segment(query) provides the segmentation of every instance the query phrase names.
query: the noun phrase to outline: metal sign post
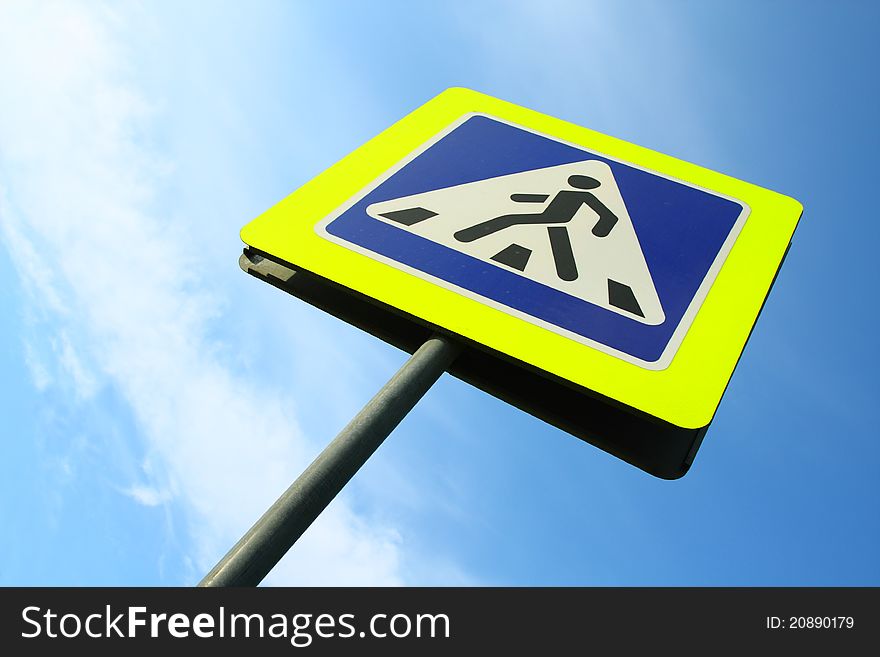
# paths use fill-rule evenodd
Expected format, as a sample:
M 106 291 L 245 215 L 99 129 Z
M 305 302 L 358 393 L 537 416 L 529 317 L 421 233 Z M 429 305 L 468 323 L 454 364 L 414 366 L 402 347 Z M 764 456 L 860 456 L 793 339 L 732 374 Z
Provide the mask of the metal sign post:
M 461 347 L 444 336 L 436 335 L 426 341 L 372 399 L 364 407 L 236 544 L 199 583 L 199 587 L 257 586 L 271 570 L 449 366 L 458 354 Z

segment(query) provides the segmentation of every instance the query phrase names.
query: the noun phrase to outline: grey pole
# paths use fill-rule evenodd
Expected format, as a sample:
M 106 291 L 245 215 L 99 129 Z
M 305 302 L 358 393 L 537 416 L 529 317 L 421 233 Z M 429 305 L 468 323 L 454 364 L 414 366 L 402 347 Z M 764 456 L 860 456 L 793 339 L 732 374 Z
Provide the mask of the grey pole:
M 257 586 L 401 421 L 453 361 L 460 351 L 459 345 L 443 336 L 435 335 L 428 339 L 322 452 L 237 543 L 199 583 L 199 587 Z

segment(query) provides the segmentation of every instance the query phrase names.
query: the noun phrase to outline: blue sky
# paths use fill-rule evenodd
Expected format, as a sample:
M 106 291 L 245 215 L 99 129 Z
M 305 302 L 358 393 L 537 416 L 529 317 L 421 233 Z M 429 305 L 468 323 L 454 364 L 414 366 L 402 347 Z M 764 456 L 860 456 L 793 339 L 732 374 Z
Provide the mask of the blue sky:
M 39 3 L 7 2 L 0 10 L 0 297 L 2 457 L 0 461 L 0 584 L 193 584 L 404 361 L 405 355 L 239 272 L 240 226 L 446 86 L 467 86 L 798 197 L 806 209 L 788 258 L 690 474 L 676 482 L 660 481 L 447 376 L 442 379 L 268 579 L 276 584 L 710 585 L 880 585 L 880 438 L 875 418 L 878 358 L 876 292 L 878 230 L 875 204 L 878 97 L 874 73 L 880 12 L 868 2 L 477 2 Z

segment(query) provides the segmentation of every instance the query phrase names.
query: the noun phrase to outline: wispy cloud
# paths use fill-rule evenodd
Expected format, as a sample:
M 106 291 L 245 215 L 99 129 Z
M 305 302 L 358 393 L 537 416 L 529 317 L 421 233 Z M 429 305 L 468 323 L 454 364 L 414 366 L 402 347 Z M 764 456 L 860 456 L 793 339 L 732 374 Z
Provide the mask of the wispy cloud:
M 134 485 L 120 492 L 122 492 L 140 504 L 149 507 L 158 506 L 172 499 L 170 491 L 160 490 L 152 486 Z
M 714 140 L 701 111 L 700 89 L 693 86 L 692 70 L 699 65 L 688 31 L 680 19 L 681 10 L 670 3 L 633 0 L 618 3 L 578 0 L 514 1 L 456 4 L 460 27 L 478 49 L 473 75 L 484 80 L 488 93 L 503 89 L 508 99 L 592 128 L 681 156 L 695 157 L 713 148 Z
M 6 100 L 0 107 L 0 217 L 3 241 L 15 264 L 32 306 L 54 335 L 58 371 L 70 379 L 81 399 L 90 399 L 101 384 L 113 386 L 132 408 L 150 466 L 146 478 L 121 489 L 138 504 L 178 504 L 188 518 L 193 579 L 199 576 L 302 469 L 315 450 L 302 436 L 289 397 L 232 370 L 222 355 L 227 348 L 211 329 L 223 318 L 223 303 L 198 277 L 182 273 L 193 269 L 186 226 L 172 225 L 161 209 L 161 194 L 173 168 L 148 145 L 151 126 L 161 118 L 138 90 L 136 65 L 118 32 L 126 28 L 124 10 L 90 3 L 6 3 L 0 9 L 0 84 Z M 342 498 L 333 504 L 273 576 L 273 582 L 312 584 L 400 584 L 400 536 L 394 529 L 365 522 Z M 31 365 L 36 387 L 49 385 L 46 365 Z
M 23 343 L 24 361 L 30 375 L 34 387 L 39 391 L 43 391 L 47 389 L 52 382 L 52 378 L 50 374 L 43 358 L 38 352 L 32 341 L 26 339 Z
M 98 386 L 95 376 L 85 367 L 67 333 L 62 331 L 52 343 L 59 363 L 62 369 L 72 381 L 76 396 L 82 400 L 87 400 L 94 396 Z

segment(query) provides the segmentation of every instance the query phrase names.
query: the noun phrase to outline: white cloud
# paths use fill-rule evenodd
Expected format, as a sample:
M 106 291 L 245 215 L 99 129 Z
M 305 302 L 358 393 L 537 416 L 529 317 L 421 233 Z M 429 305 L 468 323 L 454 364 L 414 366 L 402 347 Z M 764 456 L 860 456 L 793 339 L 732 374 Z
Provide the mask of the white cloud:
M 485 78 L 488 93 L 504 88 L 510 100 L 613 135 L 685 157 L 705 156 L 713 150 L 714 140 L 701 107 L 701 89 L 693 86 L 696 77 L 690 74 L 700 64 L 679 11 L 672 3 L 659 3 L 646 0 L 613 3 L 594 0 L 507 0 L 503 2 L 463 3 L 455 6 L 463 33 L 468 35 L 480 53 L 474 65 L 475 75 Z
M 36 389 L 41 392 L 46 390 L 52 384 L 52 378 L 42 356 L 38 353 L 37 349 L 30 340 L 23 341 L 24 361 L 33 384 Z
M 0 88 L 5 92 L 0 114 L 0 221 L 2 235 L 35 309 L 55 325 L 58 363 L 83 399 L 91 398 L 102 381 L 115 387 L 132 407 L 151 466 L 147 482 L 123 487 L 124 492 L 142 505 L 181 504 L 191 524 L 193 579 L 205 571 L 305 466 L 315 450 L 303 437 L 291 412 L 292 400 L 233 371 L 220 355 L 230 348 L 212 338 L 212 326 L 222 319 L 222 301 L 198 277 L 182 273 L 194 269 L 185 227 L 171 225 L 156 203 L 171 169 L 147 147 L 153 111 L 133 82 L 133 64 L 118 31 L 126 27 L 123 15 L 102 5 L 67 3 L 7 3 L 0 7 Z M 333 584 L 399 584 L 399 535 L 392 529 L 369 524 L 342 499 L 333 503 L 297 547 L 294 559 L 285 560 L 271 578 L 274 583 Z M 36 385 L 46 384 L 47 378 L 31 367 Z
M 41 259 L 33 245 L 22 233 L 19 225 L 11 220 L 13 213 L 12 208 L 7 198 L 3 184 L 4 178 L 0 168 L 0 220 L 7 218 L 2 224 L 3 238 L 18 271 L 28 271 L 28 277 L 21 279 L 31 297 L 40 298 L 42 309 L 63 316 L 67 311 L 55 287 L 52 271 Z M 4 155 L 0 151 L 0 158 Z
M 66 332 L 62 331 L 53 344 L 60 366 L 73 382 L 75 394 L 79 400 L 89 400 L 96 392 L 98 384 L 92 372 L 84 366 L 75 348 L 71 342 Z
M 122 492 L 144 506 L 151 507 L 158 506 L 170 500 L 172 496 L 169 491 L 161 490 L 151 486 L 137 485 L 132 486 L 120 492 Z

